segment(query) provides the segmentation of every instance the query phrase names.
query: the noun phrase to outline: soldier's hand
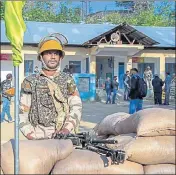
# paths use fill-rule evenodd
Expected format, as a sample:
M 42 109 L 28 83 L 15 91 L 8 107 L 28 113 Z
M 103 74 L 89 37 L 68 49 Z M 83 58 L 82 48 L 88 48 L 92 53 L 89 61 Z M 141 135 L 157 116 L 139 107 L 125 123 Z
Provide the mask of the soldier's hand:
M 33 135 L 31 134 L 35 133 L 33 131 L 30 133 L 28 133 L 26 137 L 30 140 L 33 140 L 35 138 L 31 136 Z
M 53 134 L 52 138 L 53 138 L 58 134 L 62 134 L 66 135 L 70 133 L 70 131 L 68 129 L 64 128 L 61 130 L 56 130 Z

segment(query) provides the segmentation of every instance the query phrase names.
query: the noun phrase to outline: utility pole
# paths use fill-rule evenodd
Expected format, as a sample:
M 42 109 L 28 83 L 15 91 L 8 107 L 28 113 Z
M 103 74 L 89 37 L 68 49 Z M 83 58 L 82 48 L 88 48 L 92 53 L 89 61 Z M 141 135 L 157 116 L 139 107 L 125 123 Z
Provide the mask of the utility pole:
M 90 14 L 90 2 L 92 1 L 88 0 L 90 1 L 84 0 L 80 1 L 82 4 L 81 13 L 81 17 L 83 22 L 86 21 L 87 15 Z

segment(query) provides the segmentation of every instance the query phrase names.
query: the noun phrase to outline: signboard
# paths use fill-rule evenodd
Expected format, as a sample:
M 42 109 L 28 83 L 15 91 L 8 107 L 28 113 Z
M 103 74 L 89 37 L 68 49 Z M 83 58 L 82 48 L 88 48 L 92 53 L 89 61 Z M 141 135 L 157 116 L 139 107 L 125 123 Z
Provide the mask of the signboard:
M 79 93 L 80 92 L 89 92 L 90 90 L 90 78 L 88 77 L 79 77 L 78 86 Z
M 11 54 L 0 54 L 0 60 L 11 60 Z
M 144 58 L 142 57 L 133 57 L 132 60 L 133 63 L 144 63 Z

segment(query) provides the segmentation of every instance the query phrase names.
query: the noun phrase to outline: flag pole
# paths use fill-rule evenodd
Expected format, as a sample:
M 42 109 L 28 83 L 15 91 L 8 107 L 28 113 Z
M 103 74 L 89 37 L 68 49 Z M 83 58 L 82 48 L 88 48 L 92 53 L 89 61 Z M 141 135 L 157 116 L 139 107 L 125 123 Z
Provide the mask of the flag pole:
M 15 122 L 15 126 L 14 128 L 15 136 L 14 163 L 14 175 L 18 175 L 20 171 L 19 148 L 19 66 L 23 61 L 23 59 L 21 53 L 23 45 L 24 33 L 26 29 L 26 26 L 22 15 L 22 11 L 25 4 L 25 0 L 23 1 L 5 1 L 4 19 L 5 21 L 6 31 L 6 35 L 12 46 L 12 56 L 14 68 L 15 89 L 15 102 L 14 106 Z
M 14 70 L 15 84 L 15 106 L 14 110 L 15 116 L 15 132 L 14 130 L 15 134 L 15 164 L 14 169 L 15 175 L 18 175 L 19 173 L 19 167 L 20 169 L 19 164 L 19 66 L 14 66 Z

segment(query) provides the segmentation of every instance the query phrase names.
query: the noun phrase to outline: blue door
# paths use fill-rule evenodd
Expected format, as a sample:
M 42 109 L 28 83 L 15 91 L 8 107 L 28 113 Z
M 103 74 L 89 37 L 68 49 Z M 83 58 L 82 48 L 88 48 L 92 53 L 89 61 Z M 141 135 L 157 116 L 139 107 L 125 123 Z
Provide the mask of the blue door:
M 119 62 L 119 72 L 118 76 L 119 82 L 119 88 L 122 89 L 124 88 L 123 80 L 124 72 L 125 70 L 123 69 L 125 69 L 124 64 L 124 62 Z
M 29 75 L 33 74 L 34 61 L 32 60 L 24 60 L 24 70 L 25 76 L 29 76 Z

